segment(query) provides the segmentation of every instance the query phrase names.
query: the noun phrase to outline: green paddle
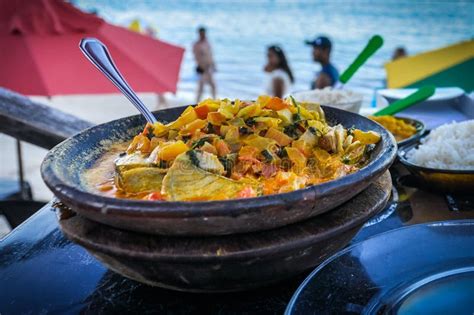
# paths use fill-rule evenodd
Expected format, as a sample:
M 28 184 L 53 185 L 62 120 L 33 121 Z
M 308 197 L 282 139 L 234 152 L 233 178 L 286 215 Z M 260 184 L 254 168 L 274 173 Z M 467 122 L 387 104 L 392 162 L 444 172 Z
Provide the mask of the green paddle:
M 348 82 L 357 70 L 383 45 L 383 38 L 379 35 L 374 35 L 369 41 L 366 46 L 363 50 L 346 70 L 342 74 L 339 78 L 340 83 L 344 84 Z
M 402 99 L 396 101 L 379 111 L 373 114 L 373 116 L 393 115 L 409 107 L 427 99 L 432 96 L 435 92 L 435 86 L 424 86 L 408 96 Z

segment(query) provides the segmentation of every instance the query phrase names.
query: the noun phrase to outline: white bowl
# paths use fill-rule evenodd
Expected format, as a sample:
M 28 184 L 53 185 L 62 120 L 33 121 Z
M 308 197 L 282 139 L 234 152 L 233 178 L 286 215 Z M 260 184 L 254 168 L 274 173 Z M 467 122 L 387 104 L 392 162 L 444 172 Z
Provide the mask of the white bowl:
M 295 92 L 292 96 L 299 102 L 316 103 L 337 108 L 356 113 L 359 113 L 362 103 L 363 99 L 363 95 L 353 91 L 349 90 L 338 90 L 327 88 L 325 89 L 321 89 Z

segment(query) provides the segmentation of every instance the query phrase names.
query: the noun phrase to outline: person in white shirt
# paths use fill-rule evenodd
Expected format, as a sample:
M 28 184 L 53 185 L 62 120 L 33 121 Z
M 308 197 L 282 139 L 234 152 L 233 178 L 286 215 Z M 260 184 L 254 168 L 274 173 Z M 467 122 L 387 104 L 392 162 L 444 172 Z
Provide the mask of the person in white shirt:
M 285 55 L 282 49 L 279 46 L 273 45 L 267 48 L 267 55 L 268 61 L 264 68 L 264 71 L 267 72 L 269 77 L 267 86 L 266 93 L 271 96 L 276 96 L 281 98 L 290 92 L 291 85 L 295 81 L 291 70 L 289 66 Z

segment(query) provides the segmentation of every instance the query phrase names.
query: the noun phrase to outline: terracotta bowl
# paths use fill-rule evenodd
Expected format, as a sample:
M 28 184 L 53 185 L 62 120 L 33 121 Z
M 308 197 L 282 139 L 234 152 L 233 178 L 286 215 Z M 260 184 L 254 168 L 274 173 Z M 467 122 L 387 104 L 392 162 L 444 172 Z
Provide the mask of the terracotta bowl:
M 178 202 L 129 200 L 106 197 L 97 193 L 84 181 L 83 174 L 115 143 L 129 141 L 141 131 L 145 123 L 142 117 L 138 115 L 117 120 L 90 128 L 64 141 L 49 152 L 42 164 L 42 175 L 46 184 L 63 203 L 89 219 L 123 229 L 155 234 L 174 235 L 218 235 L 240 233 L 270 229 L 301 221 L 316 216 L 332 209 L 350 199 L 362 191 L 389 168 L 396 156 L 397 146 L 395 140 L 391 134 L 378 124 L 360 115 L 329 107 L 324 107 L 328 122 L 332 125 L 339 123 L 348 128 L 354 126 L 363 130 L 374 130 L 382 134 L 382 140 L 375 147 L 368 164 L 357 172 L 336 180 L 288 193 L 264 196 L 255 198 L 201 202 Z M 171 121 L 178 117 L 184 108 L 173 108 L 156 112 L 156 116 L 162 121 Z
M 108 268 L 128 278 L 147 284 L 175 290 L 201 292 L 218 292 L 243 290 L 270 284 L 296 275 L 312 268 L 345 246 L 364 224 L 384 207 L 390 195 L 392 185 L 390 175 L 387 171 L 363 192 L 336 209 L 306 221 L 267 231 L 221 236 L 195 237 L 177 237 L 153 235 L 121 230 L 98 223 L 62 209 L 59 222 L 62 230 L 68 238 L 84 247 Z

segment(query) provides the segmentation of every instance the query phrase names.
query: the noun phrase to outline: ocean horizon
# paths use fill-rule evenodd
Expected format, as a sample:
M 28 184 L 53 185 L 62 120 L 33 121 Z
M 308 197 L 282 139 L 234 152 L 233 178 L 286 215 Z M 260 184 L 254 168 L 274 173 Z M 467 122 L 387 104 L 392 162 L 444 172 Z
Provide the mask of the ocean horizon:
M 348 83 L 346 87 L 363 94 L 365 107 L 370 105 L 375 89 L 384 88 L 385 76 L 384 63 L 390 61 L 394 48 L 404 46 L 410 55 L 438 48 L 474 37 L 474 2 L 414 1 L 366 1 L 362 2 L 338 1 L 242 1 L 238 2 L 218 1 L 129 1 L 108 0 L 104 1 L 81 0 L 73 2 L 83 10 L 94 10 L 108 22 L 127 27 L 134 19 L 139 19 L 143 26 L 150 25 L 156 30 L 159 39 L 184 47 L 186 51 L 181 70 L 177 95 L 187 98 L 194 98 L 197 77 L 191 48 L 196 36 L 196 28 L 201 25 L 207 27 L 217 66 L 216 79 L 219 97 L 250 99 L 264 93 L 265 79 L 263 68 L 266 61 L 266 46 L 273 44 L 280 44 L 287 56 L 296 79 L 291 91 L 307 90 L 320 66 L 311 60 L 311 48 L 304 44 L 304 40 L 323 34 L 330 37 L 334 44 L 332 59 L 339 71 L 343 71 L 363 48 L 372 35 L 379 34 L 384 37 L 385 44 Z

